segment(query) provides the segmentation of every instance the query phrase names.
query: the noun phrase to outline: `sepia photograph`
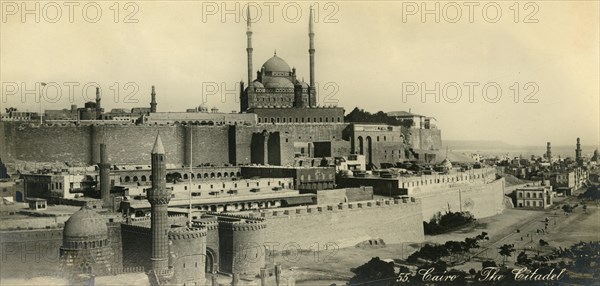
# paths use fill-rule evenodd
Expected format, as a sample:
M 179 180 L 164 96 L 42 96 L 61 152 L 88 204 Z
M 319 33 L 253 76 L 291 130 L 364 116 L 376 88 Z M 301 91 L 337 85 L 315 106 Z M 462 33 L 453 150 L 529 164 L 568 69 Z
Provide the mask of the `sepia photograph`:
M 0 0 L 0 286 L 96 285 L 257 286 L 544 285 L 600 285 L 600 0 L 368 1 L 240 1 Z

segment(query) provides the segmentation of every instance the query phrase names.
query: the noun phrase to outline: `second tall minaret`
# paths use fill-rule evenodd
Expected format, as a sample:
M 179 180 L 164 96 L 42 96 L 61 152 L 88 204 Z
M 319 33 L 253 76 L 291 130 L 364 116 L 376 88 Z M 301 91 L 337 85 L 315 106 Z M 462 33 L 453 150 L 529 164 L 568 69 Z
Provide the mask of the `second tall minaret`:
M 252 81 L 253 68 L 252 57 L 253 50 L 252 45 L 252 38 L 251 21 L 249 9 L 249 6 L 247 9 L 247 33 L 246 31 L 247 37 L 247 48 L 248 72 L 248 87 L 250 88 Z
M 309 17 L 309 51 L 310 73 L 310 77 L 309 100 L 309 106 L 312 107 L 316 106 L 316 94 L 315 79 L 314 56 L 315 52 L 314 43 L 314 36 L 315 34 L 313 28 L 313 9 L 311 6 Z
M 151 169 L 152 179 L 151 188 L 148 192 L 147 198 L 151 205 L 151 221 L 152 243 L 151 258 L 152 270 L 160 277 L 167 273 L 169 268 L 168 259 L 169 250 L 168 249 L 168 232 L 169 228 L 168 215 L 168 205 L 171 195 L 171 190 L 166 187 L 166 165 L 165 150 L 159 135 L 157 135 L 155 143 L 151 153 Z

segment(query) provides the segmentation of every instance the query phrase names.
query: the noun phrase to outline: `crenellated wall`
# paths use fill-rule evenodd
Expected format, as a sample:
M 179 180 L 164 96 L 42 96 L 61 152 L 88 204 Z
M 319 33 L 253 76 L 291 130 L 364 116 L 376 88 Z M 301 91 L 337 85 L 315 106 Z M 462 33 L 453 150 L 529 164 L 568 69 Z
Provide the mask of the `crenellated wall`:
M 266 226 L 265 243 L 277 244 L 280 250 L 286 246 L 304 249 L 309 249 L 317 244 L 321 247 L 333 244 L 337 247 L 349 247 L 366 240 L 375 238 L 382 239 L 387 243 L 421 242 L 424 238 L 421 209 L 421 201 L 409 198 L 402 200 L 365 201 L 334 205 L 323 205 L 272 210 L 265 210 L 260 213 L 251 213 L 251 215 L 265 219 Z

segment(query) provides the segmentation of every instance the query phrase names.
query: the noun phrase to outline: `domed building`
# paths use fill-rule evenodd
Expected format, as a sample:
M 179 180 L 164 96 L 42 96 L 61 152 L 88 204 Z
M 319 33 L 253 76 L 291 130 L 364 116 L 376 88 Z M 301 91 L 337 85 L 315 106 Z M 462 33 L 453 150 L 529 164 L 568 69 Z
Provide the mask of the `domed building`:
M 106 219 L 88 206 L 84 206 L 70 217 L 65 223 L 63 234 L 63 244 L 61 247 L 61 267 L 63 272 L 71 275 L 86 274 L 97 276 L 109 274 L 111 269 L 110 260 L 113 256 L 108 235 L 108 228 Z
M 308 46 L 309 58 L 309 84 L 297 76 L 296 70 L 275 52 L 273 56 L 266 61 L 257 72 L 254 79 L 252 38 L 251 19 L 248 9 L 247 21 L 247 45 L 248 73 L 247 86 L 244 86 L 244 81 L 240 82 L 240 113 L 255 113 L 259 124 L 302 124 L 343 123 L 344 109 L 335 106 L 336 100 L 332 98 L 332 92 L 323 98 L 321 107 L 317 102 L 317 90 L 315 80 L 315 57 L 313 21 L 313 13 L 312 8 L 309 17 L 309 42 Z M 328 89 L 326 84 L 324 89 Z
M 285 60 L 275 54 L 265 62 L 257 73 L 257 78 L 246 87 L 241 96 L 241 110 L 246 111 L 254 108 L 309 107 L 314 106 L 316 95 L 307 83 L 298 80 L 296 74 L 295 68 L 291 68 Z M 298 91 L 295 90 L 298 85 Z

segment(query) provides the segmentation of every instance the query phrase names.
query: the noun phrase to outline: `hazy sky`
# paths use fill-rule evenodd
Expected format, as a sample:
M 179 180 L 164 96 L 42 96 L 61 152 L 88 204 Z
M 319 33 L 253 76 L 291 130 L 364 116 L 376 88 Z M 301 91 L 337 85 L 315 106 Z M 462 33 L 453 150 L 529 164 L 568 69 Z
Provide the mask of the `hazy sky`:
M 316 43 L 316 74 L 321 104 L 336 103 L 348 112 L 356 106 L 372 112 L 406 110 L 436 118 L 444 139 L 501 140 L 511 144 L 544 145 L 547 140 L 556 145 L 574 144 L 576 136 L 581 138 L 583 144 L 599 144 L 599 63 L 599 1 L 558 1 L 518 2 L 469 2 L 364 2 L 317 4 Z M 61 87 L 61 98 L 55 103 L 44 102 L 44 109 L 61 109 L 71 104 L 84 105 L 83 85 L 97 83 L 102 87 L 104 108 L 149 106 L 150 85 L 156 85 L 159 111 L 181 111 L 202 104 L 204 93 L 209 107 L 215 106 L 224 111 L 238 110 L 239 80 L 247 81 L 245 18 L 223 13 L 223 7 L 241 13 L 246 2 L 146 1 L 127 6 L 111 2 L 77 2 L 70 20 L 67 2 L 40 2 L 39 13 L 22 15 L 23 8 L 35 10 L 34 1 L 22 7 L 20 2 L 2 2 L 0 37 L 2 107 L 14 106 L 21 110 L 37 111 L 40 105 L 35 102 L 35 82 L 55 82 L 45 92 L 47 99 L 56 97 L 56 85 Z M 258 69 L 275 52 L 296 68 L 299 76 L 309 82 L 307 21 L 310 2 L 281 2 L 273 5 L 257 2 L 262 17 L 253 24 L 254 70 Z M 423 14 L 423 8 L 433 10 L 439 3 L 439 13 Z M 69 83 L 76 83 L 73 99 L 69 98 Z M 436 103 L 435 93 L 448 95 Z M 423 88 L 431 90 L 422 103 Z M 536 102 L 527 103 L 526 96 L 531 94 Z M 495 101 L 497 88 L 501 90 L 501 97 Z M 518 103 L 514 101 L 515 90 L 519 90 Z M 94 89 L 90 87 L 88 97 L 93 98 Z M 474 91 L 472 103 L 469 98 L 470 89 Z M 115 100 L 116 82 L 120 91 Z M 462 96 L 456 101 L 458 87 Z M 269 20 L 269 6 L 274 12 Z M 97 19 L 96 8 L 102 13 Z M 297 6 L 301 14 L 296 18 Z

